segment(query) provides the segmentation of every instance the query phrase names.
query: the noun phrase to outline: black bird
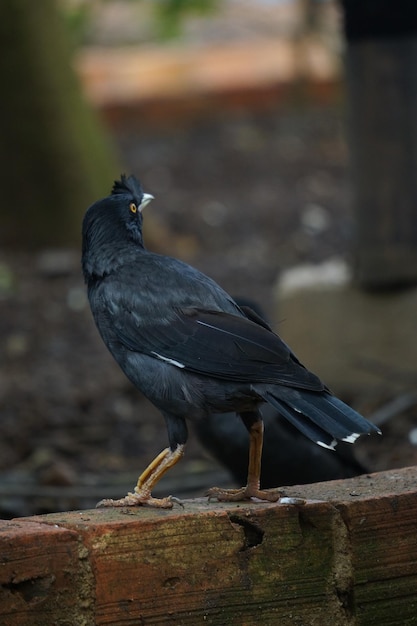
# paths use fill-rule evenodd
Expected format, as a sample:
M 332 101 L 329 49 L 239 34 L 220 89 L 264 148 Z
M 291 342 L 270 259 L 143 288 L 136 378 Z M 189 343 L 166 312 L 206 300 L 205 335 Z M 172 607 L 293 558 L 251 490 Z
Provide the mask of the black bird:
M 169 446 L 158 455 L 139 477 L 134 492 L 119 500 L 106 500 L 99 503 L 104 506 L 145 505 L 172 507 L 172 498 L 154 499 L 151 494 L 153 486 L 183 455 L 188 435 L 186 420 L 203 420 L 211 413 L 237 412 L 248 430 L 250 442 L 247 486 L 234 490 L 211 488 L 207 495 L 223 500 L 237 501 L 254 497 L 275 502 L 279 497 L 279 493 L 259 489 L 263 435 L 263 425 L 260 408 L 263 403 L 269 403 L 304 435 L 323 447 L 334 448 L 337 439 L 353 443 L 359 435 L 380 430 L 333 395 L 318 378 L 301 364 L 289 348 L 255 312 L 242 308 L 214 281 L 194 268 L 178 260 L 145 250 L 142 234 L 142 210 L 153 197 L 145 193 L 135 176 L 122 177 L 114 185 L 110 196 L 96 202 L 87 210 L 83 223 L 82 266 L 92 313 L 104 342 L 128 378 L 162 412 L 167 426 Z
M 303 435 L 291 424 L 282 418 L 279 412 L 269 403 L 262 408 L 262 417 L 267 435 L 263 443 L 260 483 L 262 488 L 270 488 L 279 485 L 293 485 L 348 478 L 367 473 L 368 469 L 355 458 L 352 445 L 341 442 L 334 451 L 317 445 Z M 247 431 L 239 417 L 233 414 L 211 414 L 203 420 L 199 420 L 193 425 L 196 434 L 201 443 L 221 464 L 227 468 L 238 484 L 243 484 L 247 478 L 249 443 Z M 245 298 L 234 298 L 244 312 L 248 307 L 267 323 L 265 314 L 257 302 Z

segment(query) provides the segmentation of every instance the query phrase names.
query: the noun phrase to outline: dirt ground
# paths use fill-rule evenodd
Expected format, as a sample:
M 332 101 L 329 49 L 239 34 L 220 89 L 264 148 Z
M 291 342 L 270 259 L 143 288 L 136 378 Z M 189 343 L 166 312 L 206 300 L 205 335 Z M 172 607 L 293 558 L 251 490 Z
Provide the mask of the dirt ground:
M 229 115 L 164 133 L 119 132 L 114 140 L 128 173 L 140 175 L 145 189 L 157 197 L 146 211 L 153 216 L 153 226 L 146 230 L 150 247 L 182 258 L 211 275 L 235 296 L 247 296 L 261 303 L 273 324 L 277 324 L 272 291 L 281 270 L 302 262 L 316 262 L 348 253 L 352 227 L 348 209 L 350 198 L 343 113 L 334 108 L 306 109 L 294 111 Z M 34 253 L 0 251 L 0 329 L 2 340 L 0 360 L 0 516 L 7 517 L 93 506 L 102 496 L 123 496 L 146 464 L 167 442 L 162 418 L 127 381 L 105 349 L 91 319 L 80 272 L 79 250 L 45 250 Z M 359 444 L 358 455 L 373 471 L 417 463 L 417 446 L 411 443 L 417 412 L 415 405 L 396 413 L 384 427 L 384 438 Z M 202 495 L 208 486 L 233 483 L 221 467 L 203 450 L 191 433 L 186 459 L 161 482 L 159 493 Z M 358 406 L 354 388 L 348 401 L 368 415 L 391 398 L 374 398 L 369 406 Z

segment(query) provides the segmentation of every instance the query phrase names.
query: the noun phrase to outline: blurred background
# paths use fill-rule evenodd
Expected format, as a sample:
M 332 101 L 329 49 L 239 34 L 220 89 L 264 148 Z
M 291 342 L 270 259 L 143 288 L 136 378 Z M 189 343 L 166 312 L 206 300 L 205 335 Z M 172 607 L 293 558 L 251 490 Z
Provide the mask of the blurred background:
M 0 179 L 0 516 L 5 517 L 93 506 L 102 497 L 119 497 L 132 488 L 140 471 L 167 444 L 164 420 L 127 381 L 102 344 L 91 317 L 80 272 L 80 232 L 83 213 L 94 200 L 107 195 L 121 171 L 139 176 L 145 190 L 157 198 L 145 212 L 147 248 L 182 258 L 211 276 L 235 296 L 253 299 L 296 354 L 345 400 L 382 426 L 384 437 L 364 440 L 354 447 L 359 466 L 373 472 L 417 463 L 417 349 L 415 319 L 417 268 L 417 8 L 413 1 L 397 0 L 394 13 L 390 2 L 317 0 L 45 0 L 41 3 L 3 0 L 0 9 Z M 202 495 L 210 485 L 233 485 L 233 478 L 217 460 L 208 433 L 196 437 L 192 429 L 186 457 L 160 484 L 159 494 Z M 278 477 L 288 485 L 299 479 L 289 474 Z

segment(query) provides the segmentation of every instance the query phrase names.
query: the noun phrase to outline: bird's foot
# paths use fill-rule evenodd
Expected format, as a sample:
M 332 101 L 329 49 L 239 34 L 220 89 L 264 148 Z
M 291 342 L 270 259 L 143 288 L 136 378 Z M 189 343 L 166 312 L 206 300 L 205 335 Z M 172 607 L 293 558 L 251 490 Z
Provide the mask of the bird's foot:
M 100 507 L 123 507 L 146 506 L 167 509 L 172 509 L 174 502 L 183 506 L 182 502 L 177 498 L 170 496 L 163 498 L 154 498 L 151 494 L 152 490 L 155 485 L 166 472 L 181 459 L 184 453 L 184 443 L 177 446 L 175 450 L 167 448 L 160 453 L 148 466 L 138 479 L 134 492 L 130 492 L 123 498 L 115 500 L 111 499 L 104 499 L 95 506 Z
M 282 495 L 282 491 L 276 489 L 270 490 L 262 490 L 255 486 L 248 485 L 238 489 L 226 489 L 214 487 L 208 490 L 207 495 L 209 500 L 215 498 L 219 501 L 230 502 L 237 502 L 251 499 L 252 497 L 271 502 L 277 502 Z
M 147 506 L 166 509 L 172 508 L 174 502 L 179 502 L 177 499 L 170 496 L 163 498 L 155 498 L 151 496 L 151 493 L 146 490 L 140 491 L 138 490 L 133 493 L 129 492 L 125 497 L 116 500 L 110 499 L 102 499 L 96 506 L 97 508 L 106 507 L 118 507 Z

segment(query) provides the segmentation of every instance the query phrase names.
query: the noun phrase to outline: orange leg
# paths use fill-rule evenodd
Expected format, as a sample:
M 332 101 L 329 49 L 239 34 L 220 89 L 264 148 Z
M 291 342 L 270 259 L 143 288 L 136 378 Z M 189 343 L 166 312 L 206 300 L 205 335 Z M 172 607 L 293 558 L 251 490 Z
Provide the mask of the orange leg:
M 249 459 L 247 485 L 239 489 L 224 489 L 215 487 L 210 489 L 206 494 L 211 498 L 216 498 L 220 501 L 237 501 L 246 500 L 254 497 L 272 502 L 277 501 L 281 495 L 279 492 L 260 489 L 260 481 L 261 463 L 263 440 L 263 422 L 257 419 L 250 427 L 249 433 L 250 437 Z
M 173 451 L 169 448 L 164 449 L 148 466 L 140 476 L 133 493 L 129 493 L 123 498 L 117 500 L 109 499 L 104 499 L 97 504 L 97 507 L 112 507 L 135 506 L 146 505 L 161 508 L 172 508 L 173 504 L 171 496 L 161 499 L 152 497 L 151 492 L 154 487 L 166 472 L 172 467 L 183 457 L 185 445 L 181 444 Z

